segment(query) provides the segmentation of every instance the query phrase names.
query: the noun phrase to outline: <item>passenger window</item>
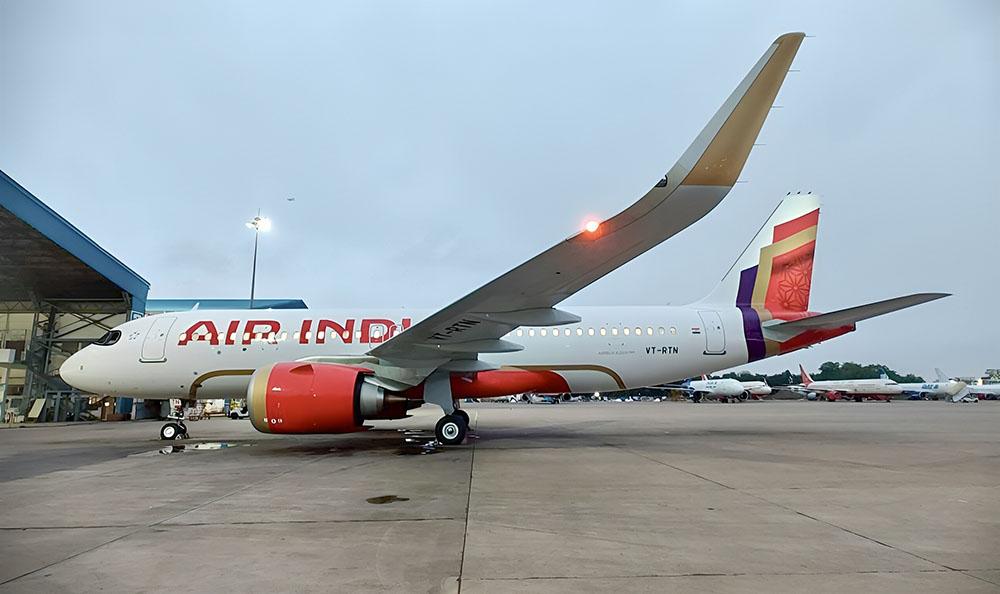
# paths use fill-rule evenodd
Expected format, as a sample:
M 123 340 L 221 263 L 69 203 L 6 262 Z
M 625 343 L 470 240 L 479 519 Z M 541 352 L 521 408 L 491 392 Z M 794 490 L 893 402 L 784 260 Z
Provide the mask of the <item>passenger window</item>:
M 605 336 L 607 333 L 607 329 L 602 327 L 600 330 L 600 334 L 601 336 Z
M 595 332 L 593 328 L 588 328 L 588 335 L 590 336 L 594 336 Z
M 350 331 L 345 330 L 342 334 L 343 339 L 345 342 L 350 339 L 351 336 Z
M 613 336 L 617 336 L 618 334 L 618 329 L 619 328 L 615 327 L 611 329 L 611 333 Z
M 325 340 L 325 331 L 319 331 L 317 334 L 317 339 L 320 340 Z
M 630 330 L 628 327 L 624 327 L 623 330 L 624 335 L 628 336 L 629 334 L 630 336 Z
M 528 336 L 533 337 L 534 335 L 534 329 L 529 329 L 528 332 Z
M 670 327 L 670 334 L 672 335 L 676 335 L 677 332 L 676 327 L 672 327 L 674 326 Z
M 518 329 L 516 332 L 516 335 L 519 337 L 523 336 L 523 331 L 522 329 Z
M 583 335 L 583 331 L 581 328 L 577 328 L 576 331 L 577 336 L 581 336 Z
M 547 336 L 547 330 L 543 328 L 539 332 L 541 337 L 542 336 Z
M 663 335 L 665 334 L 665 330 L 663 327 L 659 327 L 658 330 L 658 334 L 662 336 Z

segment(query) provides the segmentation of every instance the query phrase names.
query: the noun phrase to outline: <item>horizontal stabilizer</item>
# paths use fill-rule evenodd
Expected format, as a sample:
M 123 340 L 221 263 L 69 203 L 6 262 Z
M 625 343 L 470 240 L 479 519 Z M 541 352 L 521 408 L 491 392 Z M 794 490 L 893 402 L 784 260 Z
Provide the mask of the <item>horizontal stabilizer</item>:
M 836 311 L 796 320 L 771 324 L 765 324 L 764 330 L 767 337 L 782 340 L 808 330 L 833 329 L 854 324 L 861 321 L 949 296 L 947 293 L 918 293 Z

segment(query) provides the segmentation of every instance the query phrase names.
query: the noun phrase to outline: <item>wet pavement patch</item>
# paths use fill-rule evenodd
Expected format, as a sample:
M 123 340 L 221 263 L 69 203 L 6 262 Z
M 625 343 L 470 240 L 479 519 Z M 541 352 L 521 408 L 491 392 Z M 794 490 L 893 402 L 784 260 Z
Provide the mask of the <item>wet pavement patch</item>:
M 384 495 L 366 499 L 367 502 L 373 504 L 386 504 L 396 502 L 400 502 L 409 501 L 409 498 L 404 497 L 400 497 L 396 495 Z
M 182 453 L 188 451 L 200 451 L 217 450 L 235 447 L 239 444 L 235 444 L 224 442 L 203 442 L 205 443 L 183 444 L 165 446 L 159 450 L 159 454 L 165 454 Z

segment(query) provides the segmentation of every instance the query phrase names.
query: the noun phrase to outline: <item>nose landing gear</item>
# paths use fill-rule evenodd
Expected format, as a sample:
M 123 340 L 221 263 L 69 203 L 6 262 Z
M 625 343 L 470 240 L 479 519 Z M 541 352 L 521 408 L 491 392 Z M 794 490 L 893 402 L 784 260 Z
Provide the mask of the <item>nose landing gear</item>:
M 188 431 L 183 419 L 176 418 L 176 421 L 169 422 L 163 425 L 160 430 L 160 439 L 165 440 L 184 439 L 188 438 Z M 171 419 L 176 417 L 167 417 Z

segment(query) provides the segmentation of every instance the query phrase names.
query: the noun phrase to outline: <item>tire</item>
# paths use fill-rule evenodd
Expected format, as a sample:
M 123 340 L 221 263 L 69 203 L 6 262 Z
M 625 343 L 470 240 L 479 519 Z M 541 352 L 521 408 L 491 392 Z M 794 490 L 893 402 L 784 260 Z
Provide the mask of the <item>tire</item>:
M 438 442 L 445 445 L 460 445 L 464 440 L 467 433 L 467 426 L 462 418 L 456 415 L 446 415 L 439 420 L 435 428 L 435 436 Z
M 238 412 L 234 411 L 229 413 L 229 415 L 232 420 L 239 420 L 240 416 Z
M 461 417 L 467 428 L 470 424 L 470 418 L 467 412 L 461 409 L 456 409 L 452 414 L 455 416 Z
M 160 431 L 160 438 L 163 440 L 170 440 L 179 439 L 183 432 L 181 426 L 176 423 L 171 422 L 163 425 Z
M 862 396 L 855 396 L 854 399 L 854 401 L 859 403 L 863 401 L 863 400 Z

